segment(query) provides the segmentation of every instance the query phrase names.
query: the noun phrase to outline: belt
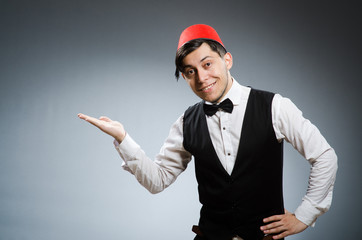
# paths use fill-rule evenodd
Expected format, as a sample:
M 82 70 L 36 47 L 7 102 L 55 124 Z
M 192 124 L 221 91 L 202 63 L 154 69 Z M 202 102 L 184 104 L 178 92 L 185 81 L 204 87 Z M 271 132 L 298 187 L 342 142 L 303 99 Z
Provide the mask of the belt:
M 244 240 L 242 238 L 236 235 L 237 236 L 232 237 L 232 240 Z
M 264 236 L 262 240 L 272 240 L 272 238 L 273 240 L 272 235 L 266 235 L 268 236 Z M 230 240 L 242 240 L 244 239 L 240 237 L 236 235 L 237 236 L 235 236 Z
M 198 235 L 198 236 L 202 237 L 203 235 L 199 227 L 195 225 L 192 227 L 192 231 Z M 272 235 L 267 235 L 265 236 L 264 236 L 262 240 L 273 240 Z M 232 239 L 230 240 L 242 240 L 244 239 L 240 237 L 236 235 L 237 236 L 232 237 Z

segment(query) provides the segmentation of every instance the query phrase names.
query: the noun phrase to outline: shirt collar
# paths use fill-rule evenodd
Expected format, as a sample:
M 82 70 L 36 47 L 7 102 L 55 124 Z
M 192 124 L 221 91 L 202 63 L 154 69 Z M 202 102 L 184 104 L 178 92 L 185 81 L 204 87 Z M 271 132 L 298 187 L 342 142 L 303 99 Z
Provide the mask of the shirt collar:
M 232 85 L 228 92 L 227 93 L 221 100 L 220 102 L 228 98 L 232 101 L 234 106 L 237 105 L 239 105 L 241 101 L 245 98 L 247 99 L 248 95 L 248 93 L 250 90 L 250 88 L 240 85 L 233 77 L 232 79 Z M 207 102 L 205 103 L 210 104 L 212 104 L 213 103 Z

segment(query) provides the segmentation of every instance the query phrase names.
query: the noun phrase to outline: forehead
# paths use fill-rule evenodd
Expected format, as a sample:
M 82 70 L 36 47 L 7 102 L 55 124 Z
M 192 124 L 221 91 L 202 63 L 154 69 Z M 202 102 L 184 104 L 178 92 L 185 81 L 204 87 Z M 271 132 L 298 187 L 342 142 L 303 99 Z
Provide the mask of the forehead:
M 220 57 L 218 53 L 212 50 L 208 44 L 207 43 L 203 43 L 200 47 L 190 53 L 183 59 L 183 63 L 185 66 L 190 65 L 195 65 L 201 62 L 206 59 Z

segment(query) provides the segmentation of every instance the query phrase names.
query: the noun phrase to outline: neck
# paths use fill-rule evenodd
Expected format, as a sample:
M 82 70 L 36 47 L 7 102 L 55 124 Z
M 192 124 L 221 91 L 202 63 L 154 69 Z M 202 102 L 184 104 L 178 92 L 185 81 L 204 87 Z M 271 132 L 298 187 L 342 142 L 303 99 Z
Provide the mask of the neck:
M 230 72 L 228 72 L 227 75 L 227 83 L 222 93 L 218 99 L 211 103 L 215 104 L 219 103 L 228 92 L 230 89 L 232 85 L 233 79 L 230 74 Z

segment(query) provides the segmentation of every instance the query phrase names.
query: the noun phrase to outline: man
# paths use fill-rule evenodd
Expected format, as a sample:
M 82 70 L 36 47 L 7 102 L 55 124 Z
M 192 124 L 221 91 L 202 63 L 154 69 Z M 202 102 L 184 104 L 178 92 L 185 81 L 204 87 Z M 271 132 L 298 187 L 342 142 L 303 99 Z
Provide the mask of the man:
M 176 57 L 176 78 L 181 74 L 192 90 L 202 101 L 187 109 L 171 128 L 170 133 L 155 160 L 150 160 L 124 129 L 122 124 L 105 117 L 98 119 L 79 113 L 80 118 L 86 120 L 114 138 L 115 147 L 124 161 L 123 167 L 134 175 L 138 181 L 152 193 L 160 192 L 175 181 L 178 175 L 183 172 L 193 156 L 195 161 L 195 170 L 198 183 L 199 197 L 202 206 L 196 239 L 221 240 L 242 239 L 246 240 L 265 239 L 282 239 L 287 236 L 298 233 L 313 225 L 317 218 L 329 209 L 331 203 L 333 187 L 337 168 L 337 158 L 333 150 L 314 125 L 310 123 L 290 100 L 279 95 L 242 86 L 231 75 L 230 70 L 233 64 L 232 56 L 225 48 L 217 32 L 210 26 L 200 24 L 191 26 L 184 30 L 180 37 Z M 293 214 L 284 209 L 282 187 L 282 145 L 284 138 L 312 164 L 307 192 L 301 204 Z

